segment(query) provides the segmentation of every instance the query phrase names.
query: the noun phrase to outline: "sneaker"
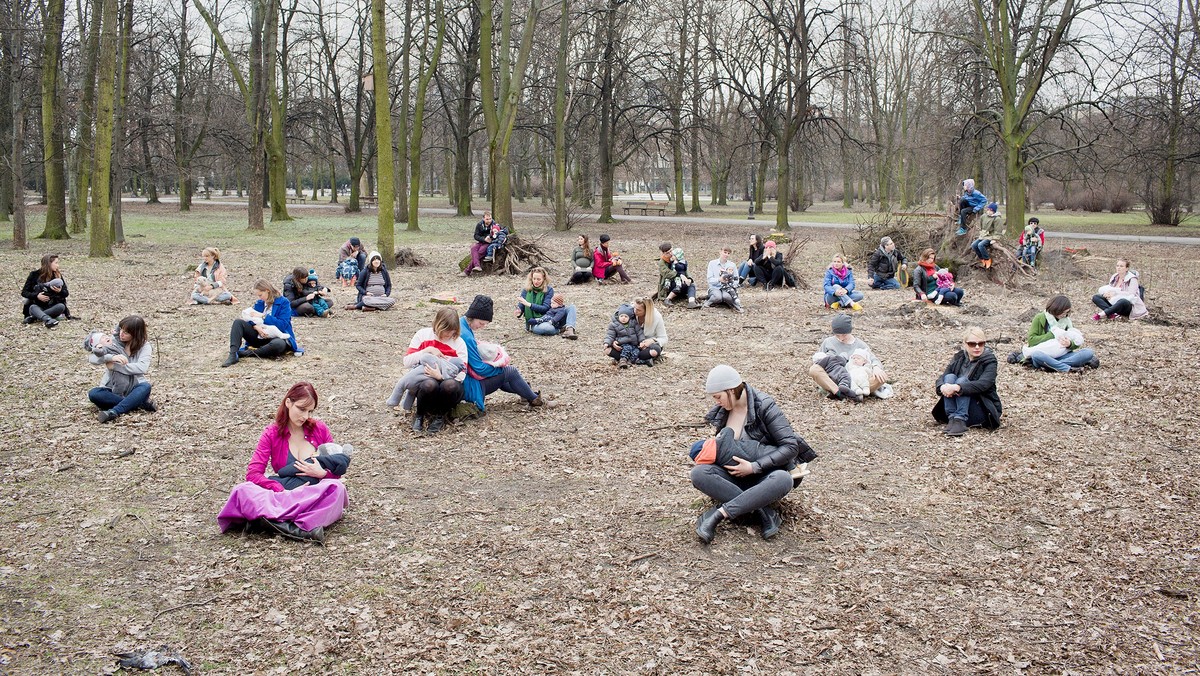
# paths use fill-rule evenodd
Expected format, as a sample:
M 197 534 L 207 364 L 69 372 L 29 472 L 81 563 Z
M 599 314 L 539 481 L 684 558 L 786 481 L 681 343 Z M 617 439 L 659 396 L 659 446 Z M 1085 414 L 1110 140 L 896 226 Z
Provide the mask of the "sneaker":
M 476 266 L 472 268 L 473 273 L 474 272 L 483 272 L 483 268 L 479 266 Z
M 968 430 L 966 422 L 959 418 L 951 418 L 948 423 L 945 429 L 944 434 L 948 436 L 957 437 L 965 435 Z
M 624 358 L 621 358 L 618 363 L 618 367 L 622 369 L 629 368 L 630 364 L 628 360 Z
M 1093 356 L 1093 358 L 1085 365 L 1088 367 L 1094 369 L 1098 369 L 1100 366 L 1100 361 L 1098 357 Z
M 59 324 L 58 320 L 51 318 L 47 318 L 44 322 L 47 329 L 51 329 L 55 328 Z
M 115 419 L 119 415 L 109 410 L 100 410 L 97 414 L 97 418 L 100 423 L 107 423 Z
M 32 316 L 28 316 L 23 319 L 23 324 L 27 325 L 35 323 L 38 320 L 34 317 Z
M 734 309 L 737 313 L 741 314 L 745 314 L 745 310 L 743 306 L 739 303 L 734 305 Z
M 673 307 L 675 303 L 669 298 L 665 298 L 662 302 L 663 305 L 667 307 Z
M 158 411 L 158 407 L 153 400 L 148 400 L 140 407 L 145 411 L 153 413 Z
M 1009 353 L 1007 357 L 1007 363 L 1012 364 L 1017 364 L 1021 362 L 1023 358 L 1022 352 L 1018 351 L 1014 351 Z
M 1096 313 L 1092 315 L 1092 320 L 1098 322 L 1102 321 L 1105 319 L 1105 315 L 1104 315 L 1100 313 Z
M 985 259 L 983 262 L 983 267 L 986 269 L 991 269 L 992 267 L 992 260 L 990 259 Z
M 956 236 L 962 236 L 966 234 L 967 232 L 967 228 L 960 226 L 956 231 Z
M 529 407 L 541 407 L 545 406 L 546 402 L 540 395 L 540 393 L 538 393 L 533 400 L 529 401 Z
M 696 309 L 700 307 L 699 303 L 697 302 L 695 298 L 688 298 L 688 309 Z
M 492 262 L 495 258 L 491 256 L 486 256 L 481 260 L 484 262 Z

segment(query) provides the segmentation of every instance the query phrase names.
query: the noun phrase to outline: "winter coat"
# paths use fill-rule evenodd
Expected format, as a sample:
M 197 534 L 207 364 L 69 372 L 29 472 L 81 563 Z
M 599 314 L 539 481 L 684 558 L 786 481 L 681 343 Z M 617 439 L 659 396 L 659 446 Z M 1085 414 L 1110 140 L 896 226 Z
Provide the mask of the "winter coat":
M 937 281 L 936 274 L 929 272 L 925 267 L 918 264 L 914 268 L 912 279 L 912 285 L 917 299 L 921 300 L 925 300 L 928 294 L 933 293 L 936 288 Z
M 328 291 L 328 289 L 319 285 L 312 287 L 305 285 L 298 287 L 293 276 L 289 275 L 282 283 L 282 294 L 289 302 L 293 310 L 306 302 L 310 302 L 307 298 L 308 294 L 323 290 Z
M 574 266 L 577 271 L 591 271 L 594 261 L 592 253 L 587 251 L 581 246 L 576 246 L 573 251 L 572 257 Z
M 65 279 L 60 274 L 58 278 L 63 282 L 61 289 L 58 293 L 46 287 L 39 281 L 40 269 L 30 272 L 20 293 L 25 300 L 23 307 L 23 314 L 26 318 L 30 315 L 29 310 L 30 305 L 36 305 L 43 309 L 49 308 L 56 304 L 61 303 L 65 304 L 69 293 Z M 40 293 L 44 293 L 51 299 L 47 302 L 42 302 L 37 297 Z M 65 316 L 70 316 L 69 309 Z
M 598 279 L 606 279 L 608 272 L 608 268 L 613 265 L 614 254 L 602 246 L 596 246 L 593 252 L 593 264 L 592 271 L 594 276 Z
M 848 293 L 854 291 L 855 287 L 855 282 L 852 269 L 849 265 L 845 265 L 845 278 L 839 278 L 836 274 L 832 266 L 828 267 L 825 273 L 824 280 L 824 290 L 827 295 L 835 295 L 834 285 L 841 286 Z
M 982 212 L 985 208 L 988 202 L 987 197 L 977 190 L 973 189 L 962 195 L 961 199 L 966 201 L 969 206 L 968 212 Z
M 995 354 L 990 348 L 986 348 L 983 354 L 974 362 L 964 378 L 960 378 L 955 382 L 961 387 L 960 396 L 969 396 L 984 408 L 986 420 L 984 426 L 988 429 L 997 429 L 1000 425 L 1002 406 L 996 387 L 997 361 Z M 948 423 L 948 417 L 945 410 L 945 397 L 941 395 L 940 388 L 945 382 L 946 375 L 957 375 L 970 359 L 966 351 L 960 349 L 954 356 L 937 382 L 935 388 L 939 398 L 932 412 L 934 419 L 941 423 Z
M 645 338 L 641 325 L 637 321 L 631 308 L 628 313 L 630 318 L 628 324 L 623 324 L 618 320 L 619 311 L 614 314 L 606 333 L 604 346 L 611 347 L 615 341 L 623 346 L 630 345 L 637 347 Z
M 806 463 L 815 459 L 817 455 L 806 442 L 795 433 L 786 417 L 774 399 L 747 384 L 745 388 L 748 411 L 742 434 L 768 447 L 760 457 L 752 463 L 756 473 L 764 473 L 777 469 L 792 469 L 797 461 Z M 714 406 L 704 418 L 718 431 L 726 427 L 729 412 L 719 406 Z
M 899 249 L 895 249 L 890 253 L 886 251 L 884 247 L 880 246 L 872 254 L 868 261 L 867 275 L 869 279 L 881 278 L 885 280 L 893 278 L 898 270 L 899 265 L 903 264 L 905 259 Z
M 783 267 L 783 254 L 777 251 L 773 256 L 767 254 L 765 247 L 762 254 L 754 260 L 755 264 L 763 268 L 764 272 L 768 273 L 772 272 L 775 267 Z
M 372 271 L 369 267 L 365 267 L 360 270 L 356 286 L 358 293 L 356 304 L 361 307 L 363 298 L 367 292 L 367 283 L 370 277 Z M 381 262 L 380 271 L 383 275 L 384 285 L 384 296 L 390 296 L 392 288 L 390 274 L 385 264 Z
M 1019 238 L 1018 244 L 1023 247 L 1032 245 L 1039 249 L 1044 248 L 1045 234 L 1045 230 L 1039 227 L 1035 227 L 1032 233 L 1023 231 Z M 1037 237 L 1037 241 L 1035 243 L 1030 235 L 1031 234 Z
M 747 260 L 753 264 L 762 256 L 765 250 L 765 245 L 756 245 L 750 244 Z
M 278 297 L 273 301 L 269 311 L 265 308 L 265 302 L 261 299 L 255 302 L 253 307 L 254 311 L 263 313 L 263 324 L 275 326 L 282 332 L 288 334 L 287 341 L 292 351 L 298 353 L 302 352 L 296 341 L 295 332 L 292 325 L 292 311 L 290 302 L 286 298 Z
M 998 212 L 995 214 L 989 214 L 985 212 L 979 221 L 979 231 L 977 239 L 995 239 L 998 233 L 1003 231 L 1002 222 L 1003 216 Z
M 490 237 L 492 225 L 496 223 L 493 219 L 492 224 L 485 223 L 482 219 L 475 226 L 473 237 L 475 241 L 481 244 L 490 244 L 491 242 L 488 238 Z
M 196 278 L 205 278 L 213 288 L 227 288 L 227 269 L 219 260 L 215 260 L 212 266 L 208 267 L 207 263 L 201 263 L 196 269 L 195 274 Z

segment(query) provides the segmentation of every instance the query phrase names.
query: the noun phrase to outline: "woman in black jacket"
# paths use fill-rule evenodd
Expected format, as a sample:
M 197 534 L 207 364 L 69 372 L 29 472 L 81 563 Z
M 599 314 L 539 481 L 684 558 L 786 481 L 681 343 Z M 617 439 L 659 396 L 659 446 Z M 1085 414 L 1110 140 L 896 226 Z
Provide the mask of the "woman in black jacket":
M 999 427 L 1002 409 L 996 386 L 997 360 L 993 351 L 986 346 L 986 335 L 981 327 L 969 327 L 964 335 L 962 348 L 954 356 L 937 382 L 936 390 L 940 397 L 931 414 L 938 422 L 946 424 L 945 434 L 949 436 L 963 436 L 970 427 L 982 427 L 993 430 Z
M 816 458 L 815 452 L 797 435 L 773 398 L 745 384 L 736 370 L 726 365 L 717 365 L 707 376 L 706 391 L 718 403 L 705 418 L 719 432 L 730 427 L 736 440 L 751 442 L 756 451 L 754 459 L 735 455 L 733 464 L 721 466 L 714 464 L 698 464 L 691 469 L 690 478 L 697 489 L 719 503 L 701 515 L 697 523 L 696 533 L 705 544 L 711 542 L 721 521 L 754 513 L 760 521 L 763 539 L 768 539 L 777 534 L 782 524 L 781 515 L 767 506 L 780 500 L 798 484 L 806 472 L 796 462 L 807 463 Z M 693 445 L 690 455 L 695 458 L 705 442 L 700 441 Z
M 754 276 L 754 266 L 756 261 L 762 256 L 764 248 L 764 244 L 761 236 L 757 234 L 750 234 L 749 252 L 747 260 L 740 265 L 738 271 L 742 281 L 743 286 L 747 285 L 752 286 L 758 283 L 758 278 Z M 765 280 L 763 280 L 765 286 Z
M 21 291 L 24 301 L 23 312 L 25 325 L 40 321 L 48 328 L 54 328 L 58 323 L 58 317 L 62 316 L 68 319 L 78 319 L 71 316 L 66 304 L 69 293 L 66 283 L 59 269 L 59 257 L 55 254 L 47 254 L 42 257 L 40 268 L 30 272 Z
M 313 270 L 300 267 L 293 270 L 291 275 L 283 280 L 282 289 L 282 296 L 288 300 L 291 306 L 293 316 L 311 316 L 332 317 L 334 313 L 330 310 L 332 293 L 328 287 L 320 285 Z M 313 303 L 319 299 L 324 299 L 324 312 L 319 314 Z
M 796 284 L 795 280 L 785 268 L 783 253 L 778 252 L 776 243 L 771 240 L 766 240 L 762 253 L 755 261 L 753 270 L 756 281 L 764 283 L 765 289 L 769 291 L 774 288 L 790 286 L 794 288 Z

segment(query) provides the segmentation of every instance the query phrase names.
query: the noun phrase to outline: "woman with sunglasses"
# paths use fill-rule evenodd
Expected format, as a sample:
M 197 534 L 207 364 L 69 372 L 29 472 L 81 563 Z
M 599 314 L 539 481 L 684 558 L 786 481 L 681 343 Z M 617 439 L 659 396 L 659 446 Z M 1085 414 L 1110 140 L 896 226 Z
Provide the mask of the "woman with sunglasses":
M 970 427 L 982 427 L 993 430 L 999 427 L 1002 409 L 996 386 L 997 359 L 993 351 L 987 347 L 987 338 L 982 328 L 974 326 L 967 329 L 963 338 L 962 348 L 956 353 L 937 382 L 936 390 L 940 397 L 932 412 L 934 419 L 946 425 L 944 433 L 949 436 L 963 436 Z

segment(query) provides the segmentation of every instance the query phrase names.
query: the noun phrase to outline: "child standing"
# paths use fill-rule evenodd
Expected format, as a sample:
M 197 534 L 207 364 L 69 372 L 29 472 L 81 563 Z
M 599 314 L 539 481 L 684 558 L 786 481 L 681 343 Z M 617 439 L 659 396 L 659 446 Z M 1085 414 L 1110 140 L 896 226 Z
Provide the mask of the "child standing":
M 1040 226 L 1040 219 L 1031 216 L 1019 240 L 1019 259 L 1031 266 L 1034 266 L 1044 245 L 1045 232 Z
M 614 315 L 606 334 L 604 348 L 612 358 L 617 360 L 619 368 L 627 368 L 638 361 L 639 345 L 644 341 L 644 334 L 641 325 L 633 319 L 635 312 L 632 306 L 625 304 L 619 307 Z

